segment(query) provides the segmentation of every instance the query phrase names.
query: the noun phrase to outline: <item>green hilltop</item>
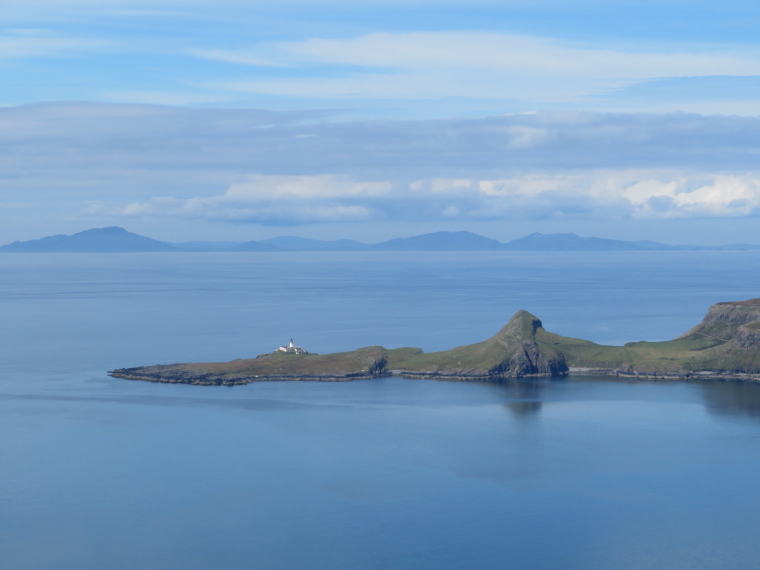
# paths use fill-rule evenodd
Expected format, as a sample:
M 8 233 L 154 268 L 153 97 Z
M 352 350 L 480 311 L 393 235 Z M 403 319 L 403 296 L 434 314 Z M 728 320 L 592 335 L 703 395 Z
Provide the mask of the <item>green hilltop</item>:
M 340 381 L 388 376 L 497 382 L 512 378 L 536 376 L 561 376 L 571 373 L 592 373 L 645 378 L 734 378 L 760 380 L 760 298 L 746 301 L 719 303 L 712 306 L 701 323 L 677 339 L 661 342 L 632 342 L 622 346 L 606 346 L 584 340 L 565 337 L 546 331 L 537 317 L 525 311 L 518 311 L 496 335 L 479 343 L 457 347 L 446 351 L 427 353 L 418 348 L 386 349 L 377 345 L 348 352 L 322 355 L 279 352 L 228 362 L 161 365 L 112 370 L 110 374 L 115 377 L 152 381 L 218 385 L 228 385 L 270 380 Z

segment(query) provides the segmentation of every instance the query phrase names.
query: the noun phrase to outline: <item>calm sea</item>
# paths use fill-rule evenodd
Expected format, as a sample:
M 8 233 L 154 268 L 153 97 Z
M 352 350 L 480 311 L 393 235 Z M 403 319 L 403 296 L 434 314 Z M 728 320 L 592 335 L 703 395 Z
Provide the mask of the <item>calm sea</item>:
M 583 377 L 494 385 L 384 379 L 346 383 L 263 383 L 230 388 L 151 384 L 108 378 L 110 368 L 172 362 L 226 360 L 268 352 L 292 338 L 310 351 L 324 353 L 374 344 L 440 350 L 489 338 L 519 309 L 531 310 L 552 332 L 606 343 L 673 338 L 697 323 L 713 302 L 760 297 L 760 252 L 500 253 L 285 253 L 283 254 L 7 254 L 0 256 L 0 566 L 4 569 L 432 569 L 511 568 L 615 569 L 756 568 L 760 547 L 756 536 L 760 523 L 760 385 L 696 383 L 633 383 Z

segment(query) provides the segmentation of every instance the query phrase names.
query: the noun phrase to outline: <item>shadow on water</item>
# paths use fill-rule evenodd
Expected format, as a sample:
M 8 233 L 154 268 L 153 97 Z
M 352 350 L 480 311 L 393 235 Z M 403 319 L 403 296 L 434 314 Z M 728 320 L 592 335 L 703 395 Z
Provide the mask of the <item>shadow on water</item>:
M 540 414 L 544 401 L 543 395 L 547 387 L 547 380 L 529 379 L 522 378 L 506 380 L 498 384 L 498 389 L 502 391 L 507 400 L 503 405 L 514 416 L 519 419 L 526 419 L 537 418 Z
M 554 389 L 569 382 L 591 385 L 638 384 L 639 382 L 611 377 L 576 377 L 572 379 L 517 379 L 507 380 L 497 385 L 491 385 L 495 389 L 501 391 L 502 405 L 516 418 L 525 420 L 539 417 L 545 405 L 554 401 L 557 396 Z M 738 417 L 760 421 L 760 383 L 706 381 L 691 383 L 701 394 L 707 411 L 711 415 L 725 417 Z
M 711 414 L 718 416 L 724 416 L 749 418 L 760 421 L 760 384 L 732 382 L 717 382 L 709 383 L 700 384 L 704 398 L 707 411 Z

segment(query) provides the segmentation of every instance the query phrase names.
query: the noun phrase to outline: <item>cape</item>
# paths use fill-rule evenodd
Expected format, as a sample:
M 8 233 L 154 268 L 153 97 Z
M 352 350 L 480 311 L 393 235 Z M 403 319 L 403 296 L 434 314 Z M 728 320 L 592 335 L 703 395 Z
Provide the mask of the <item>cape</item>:
M 126 379 L 204 385 L 231 385 L 262 381 L 343 381 L 392 376 L 408 378 L 496 382 L 525 377 L 558 377 L 570 374 L 600 374 L 647 379 L 719 379 L 760 380 L 760 298 L 745 301 L 717 303 L 711 307 L 701 323 L 674 340 L 659 342 L 633 342 L 620 346 L 608 346 L 547 332 L 538 318 L 526 311 L 518 311 L 496 335 L 479 343 L 457 347 L 446 351 L 426 353 L 419 348 L 403 348 L 389 349 L 379 346 L 364 347 L 353 351 L 320 355 L 278 351 L 253 358 L 211 363 L 184 363 L 115 369 L 109 372 L 111 376 Z

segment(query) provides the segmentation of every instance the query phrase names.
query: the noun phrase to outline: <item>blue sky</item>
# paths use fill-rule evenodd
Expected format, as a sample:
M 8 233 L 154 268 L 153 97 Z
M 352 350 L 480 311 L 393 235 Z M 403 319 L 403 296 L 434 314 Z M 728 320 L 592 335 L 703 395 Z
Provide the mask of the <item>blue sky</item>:
M 760 241 L 755 227 L 760 206 L 760 39 L 760 5 L 755 2 L 578 2 L 526 1 L 240 2 L 84 0 L 76 1 L 6 0 L 0 10 L 0 147 L 0 242 L 116 224 L 162 239 L 255 239 L 284 234 L 374 240 L 443 229 L 466 229 L 506 240 L 533 231 L 567 231 L 611 237 L 699 242 Z

